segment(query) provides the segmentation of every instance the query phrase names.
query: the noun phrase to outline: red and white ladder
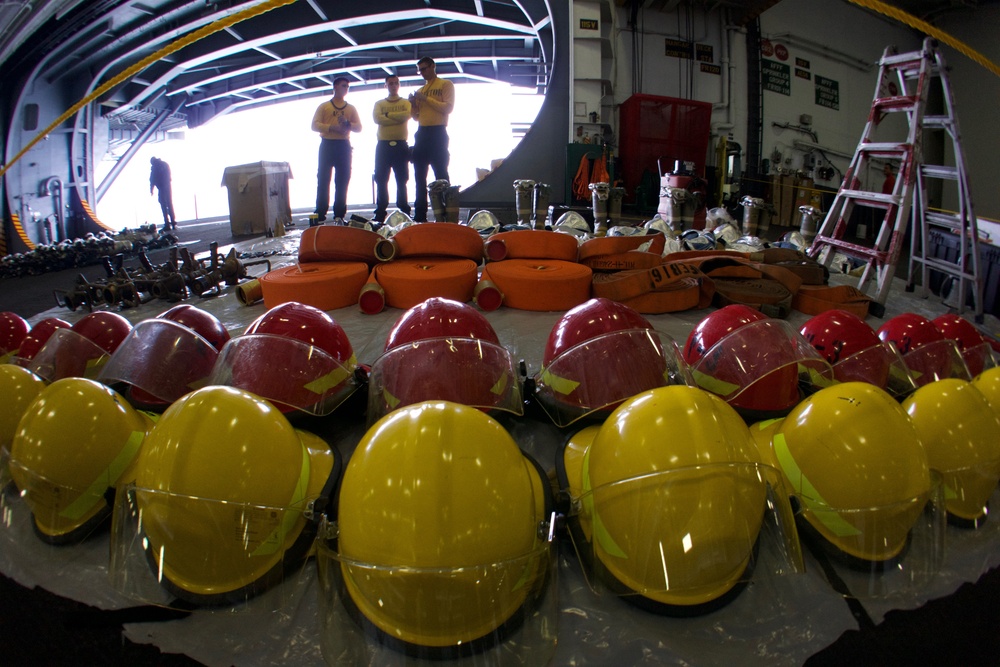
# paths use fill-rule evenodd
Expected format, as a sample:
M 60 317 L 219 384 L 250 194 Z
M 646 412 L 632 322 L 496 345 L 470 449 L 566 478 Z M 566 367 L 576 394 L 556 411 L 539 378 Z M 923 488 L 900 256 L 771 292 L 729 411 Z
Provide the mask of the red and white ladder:
M 928 270 L 940 271 L 958 280 L 958 311 L 962 311 L 969 290 L 973 295 L 977 322 L 982 320 L 982 283 L 979 270 L 978 236 L 947 68 L 934 40 L 928 37 L 919 51 L 897 53 L 895 47 L 887 47 L 880 61 L 878 81 L 870 113 L 857 148 L 838 192 L 809 250 L 809 254 L 830 267 L 835 250 L 866 263 L 857 287 L 864 292 L 874 277 L 877 285 L 869 312 L 878 317 L 884 315 L 885 305 L 900 256 L 912 211 L 915 227 L 911 240 L 911 254 L 906 289 L 912 291 L 919 270 L 925 297 L 929 283 Z M 872 247 L 844 240 L 855 204 L 882 212 L 882 221 Z M 956 167 L 924 163 L 924 132 L 942 129 L 951 140 Z M 954 181 L 958 186 L 958 213 L 945 213 L 931 210 L 928 205 L 928 181 L 933 179 Z M 955 262 L 928 256 L 929 230 L 933 227 L 948 229 L 958 235 L 960 250 Z M 898 174 L 890 192 L 864 190 L 863 185 L 872 164 L 889 163 L 898 160 Z M 933 81 L 940 82 L 943 95 L 944 114 L 940 115 L 925 114 L 929 92 Z M 888 132 L 895 138 L 890 141 L 882 137 Z

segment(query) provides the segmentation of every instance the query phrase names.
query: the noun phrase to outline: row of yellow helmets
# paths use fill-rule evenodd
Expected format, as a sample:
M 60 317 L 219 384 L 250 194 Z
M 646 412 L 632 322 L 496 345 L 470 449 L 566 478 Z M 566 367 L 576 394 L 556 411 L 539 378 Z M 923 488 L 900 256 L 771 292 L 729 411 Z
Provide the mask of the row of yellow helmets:
M 872 383 L 842 382 L 823 388 L 797 404 L 783 417 L 751 424 L 717 394 L 682 383 L 644 391 L 621 403 L 602 420 L 571 431 L 556 458 L 554 481 L 486 411 L 443 400 L 417 402 L 390 412 L 368 428 L 343 468 L 339 453 L 316 435 L 294 427 L 275 405 L 242 389 L 211 385 L 184 395 L 159 416 L 137 410 L 111 388 L 86 378 L 64 378 L 48 384 L 23 367 L 5 364 L 0 369 L 6 400 L 0 423 L 4 504 L 30 509 L 32 530 L 47 543 L 74 544 L 111 520 L 111 574 L 114 587 L 132 597 L 157 604 L 248 605 L 316 554 L 323 591 L 324 653 L 342 658 L 346 646 L 355 646 L 359 660 L 380 649 L 433 657 L 467 654 L 497 645 L 516 632 L 518 650 L 535 661 L 551 652 L 555 640 L 554 535 L 564 523 L 591 585 L 661 614 L 688 615 L 713 611 L 733 600 L 753 577 L 803 570 L 799 533 L 847 563 L 888 571 L 909 560 L 916 575 L 931 575 L 941 556 L 942 520 L 973 528 L 983 523 L 1000 474 L 1000 368 L 987 369 L 970 381 L 952 378 L 928 382 L 900 402 Z

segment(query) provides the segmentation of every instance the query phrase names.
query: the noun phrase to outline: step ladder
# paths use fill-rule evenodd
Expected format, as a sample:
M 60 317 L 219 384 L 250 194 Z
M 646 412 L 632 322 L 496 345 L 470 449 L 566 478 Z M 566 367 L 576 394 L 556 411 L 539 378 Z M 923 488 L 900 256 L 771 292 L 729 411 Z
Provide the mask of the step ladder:
M 941 285 L 942 300 L 949 299 L 959 313 L 963 312 L 971 294 L 976 322 L 983 323 L 983 284 L 978 243 L 979 233 L 970 190 L 953 94 L 949 83 L 947 66 L 940 51 L 933 49 L 932 79 L 939 82 L 944 114 L 938 115 L 924 115 L 923 127 L 926 132 L 937 132 L 946 150 L 950 144 L 954 166 L 928 164 L 926 159 L 917 164 L 915 189 L 913 201 L 913 219 L 923 222 L 911 235 L 911 252 L 907 277 L 906 291 L 914 291 L 919 272 L 922 297 L 927 298 L 929 294 L 931 269 L 942 273 L 951 280 Z M 942 190 L 949 184 L 954 185 L 958 211 L 947 212 L 930 208 L 928 201 L 928 185 L 936 181 L 942 181 Z M 958 252 L 952 262 L 946 257 L 935 257 L 929 232 L 934 228 L 945 234 L 953 234 L 958 243 Z
M 871 109 L 858 146 L 832 204 L 808 252 L 828 267 L 832 265 L 835 251 L 866 263 L 857 288 L 865 292 L 873 277 L 877 286 L 869 311 L 878 318 L 884 315 L 886 302 L 899 259 L 912 211 L 917 228 L 912 236 L 921 240 L 919 245 L 911 244 L 917 251 L 917 262 L 954 275 L 956 270 L 964 274 L 965 261 L 956 265 L 924 257 L 929 225 L 943 223 L 945 216 L 927 211 L 926 179 L 943 177 L 950 168 L 923 165 L 923 130 L 935 127 L 954 128 L 955 148 L 960 148 L 952 103 L 947 103 L 945 116 L 925 116 L 931 79 L 940 79 L 947 99 L 951 99 L 946 71 L 933 39 L 927 38 L 919 51 L 898 53 L 895 47 L 887 47 L 879 62 L 879 75 Z M 881 221 L 872 246 L 844 240 L 855 205 L 880 211 Z M 898 174 L 889 193 L 864 188 L 871 167 L 898 162 Z M 971 200 L 964 202 L 969 212 L 960 224 L 967 227 L 971 216 Z M 954 169 L 955 176 L 965 183 L 965 171 L 964 166 Z M 972 279 L 982 294 L 978 272 Z M 977 314 L 981 316 L 981 299 L 977 297 Z M 914 272 L 911 264 L 910 281 Z M 929 284 L 925 275 L 923 285 Z M 892 139 L 883 137 L 888 132 Z

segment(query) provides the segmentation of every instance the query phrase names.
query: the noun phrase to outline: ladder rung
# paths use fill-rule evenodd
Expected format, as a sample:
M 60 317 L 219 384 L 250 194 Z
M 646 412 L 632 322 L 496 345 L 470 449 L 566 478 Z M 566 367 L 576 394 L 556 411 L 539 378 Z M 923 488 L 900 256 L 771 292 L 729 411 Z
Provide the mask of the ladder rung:
M 925 115 L 923 119 L 923 127 L 929 129 L 949 129 L 953 126 L 954 122 L 952 118 L 944 115 Z
M 912 151 L 912 145 L 905 142 L 862 142 L 858 147 L 858 152 L 863 152 L 872 156 L 881 156 L 899 158 Z
M 876 98 L 873 103 L 873 108 L 883 112 L 904 111 L 913 109 L 917 102 L 916 96 L 890 96 L 892 97 Z
M 900 205 L 900 200 L 899 196 L 874 192 L 858 190 L 845 189 L 838 192 L 838 196 L 841 196 L 874 204 L 887 205 Z
M 958 180 L 958 169 L 953 166 L 933 165 L 921 164 L 920 167 L 921 174 L 927 177 L 945 180 Z
M 921 257 L 913 256 L 913 261 L 924 264 L 926 266 L 957 277 L 964 277 L 975 283 L 975 276 L 968 272 L 962 270 L 958 264 L 937 258 Z
M 857 258 L 861 258 L 875 261 L 882 264 L 886 263 L 889 253 L 886 251 L 881 251 L 877 249 L 826 236 L 816 236 L 813 241 L 813 247 L 818 247 L 825 245 L 841 250 L 844 254 Z
M 957 231 L 961 231 L 963 226 L 960 217 L 956 214 L 946 213 L 934 211 L 927 211 L 925 214 L 925 219 L 928 224 L 934 225 L 939 227 L 943 227 Z

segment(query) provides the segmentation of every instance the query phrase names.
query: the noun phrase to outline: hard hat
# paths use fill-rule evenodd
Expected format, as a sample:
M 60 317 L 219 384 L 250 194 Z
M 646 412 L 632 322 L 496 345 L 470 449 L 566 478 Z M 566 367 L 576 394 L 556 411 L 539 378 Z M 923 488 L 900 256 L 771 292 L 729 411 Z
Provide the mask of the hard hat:
M 355 377 L 357 361 L 345 331 L 331 316 L 315 307 L 296 302 L 287 302 L 270 309 L 250 324 L 242 336 L 235 337 L 223 346 L 209 383 L 242 388 L 270 401 L 286 414 L 294 410 L 316 415 L 328 415 L 356 390 L 358 384 Z
M 519 414 L 523 412 L 520 387 L 515 362 L 509 351 L 501 345 L 493 327 L 483 315 L 470 305 L 444 298 L 433 297 L 407 310 L 400 316 L 387 335 L 384 352 L 372 365 L 369 377 L 368 410 L 369 425 L 394 409 L 427 400 L 444 400 L 489 410 L 499 410 Z
M 784 415 L 800 401 L 800 374 L 805 383 L 812 386 L 825 386 L 833 380 L 833 374 L 829 364 L 808 342 L 785 321 L 769 318 L 748 306 L 733 304 L 712 312 L 701 320 L 690 333 L 683 349 L 683 357 L 690 367 L 695 381 L 699 386 L 720 396 L 745 416 L 753 420 Z
M 655 331 L 647 319 L 629 306 L 604 298 L 594 298 L 566 312 L 555 324 L 549 334 L 543 354 L 541 370 L 535 375 L 535 397 L 546 412 L 558 426 L 566 426 L 583 417 L 595 413 L 605 416 L 624 400 L 645 390 L 670 384 L 693 384 L 675 341 L 666 334 Z
M 59 318 L 49 317 L 38 321 L 28 332 L 22 341 L 16 356 L 16 363 L 23 365 L 32 360 L 48 340 L 52 333 L 58 329 L 68 329 L 72 326 L 67 322 Z
M 915 383 L 918 387 L 939 379 L 948 378 L 972 379 L 955 342 L 946 338 L 932 322 L 923 316 L 913 313 L 903 313 L 888 320 L 876 331 L 880 339 L 894 343 L 902 355 L 904 361 Z
M 987 501 L 1000 480 L 1000 419 L 983 394 L 971 382 L 950 378 L 932 382 L 917 389 L 903 404 L 914 425 L 926 452 L 930 467 L 943 474 L 946 508 L 950 519 L 959 526 L 976 527 L 987 517 Z
M 185 394 L 206 384 L 219 354 L 217 349 L 207 340 L 190 328 L 174 321 L 152 318 L 136 325 L 104 366 L 98 379 L 120 390 L 132 404 L 143 409 L 161 412 L 170 404 Z
M 952 340 L 956 343 L 970 374 L 974 377 L 979 374 L 985 369 L 996 365 L 993 358 L 992 348 L 984 335 L 972 323 L 956 314 L 949 313 L 934 318 L 932 322 L 945 338 Z
M 1000 369 L 995 367 L 983 371 L 972 380 L 975 387 L 982 393 L 996 413 L 1000 416 Z
M 30 371 L 20 366 L 9 364 L 0 364 L 0 394 L 4 397 L 0 404 L 0 451 L 9 454 L 11 442 L 17 429 L 19 421 L 29 406 L 46 385 L 42 379 Z M 5 485 L 0 483 L 0 492 Z M 4 471 L 0 469 L 0 475 Z
M 802 570 L 792 511 L 780 472 L 762 461 L 753 437 L 738 413 L 718 397 L 694 386 L 666 386 L 646 391 L 625 401 L 601 426 L 588 426 L 571 436 L 556 463 L 561 485 L 572 500 L 571 535 L 591 580 L 643 608 L 665 614 L 686 616 L 714 611 L 734 599 L 756 573 L 762 575 L 766 567 L 758 558 L 757 544 L 766 522 L 771 535 L 780 537 L 773 552 L 782 554 L 781 562 L 771 562 L 775 573 Z
M 821 543 L 835 553 L 863 562 L 885 563 L 904 555 L 911 533 L 932 496 L 931 475 L 926 454 L 913 424 L 899 403 L 884 391 L 868 383 L 846 382 L 822 389 L 803 401 L 786 416 L 772 438 L 774 452 L 801 507 L 801 516 L 808 536 L 818 536 Z
M 0 311 L 0 363 L 6 363 L 17 354 L 22 343 L 30 328 L 26 320 L 15 313 L 8 311 Z
M 898 397 L 908 394 L 916 387 L 898 351 L 893 344 L 881 340 L 872 329 L 858 315 L 839 309 L 832 309 L 816 315 L 803 324 L 799 333 L 832 365 L 835 379 L 841 382 L 857 381 L 870 383 Z
M 26 366 L 48 382 L 67 377 L 79 377 L 96 378 L 104 365 L 133 328 L 129 321 L 119 314 L 107 311 L 98 311 L 85 315 L 68 329 L 58 328 L 49 336 L 47 341 Z
M 95 381 L 83 378 L 63 378 L 42 389 L 24 412 L 12 441 L 9 466 L 11 476 L 32 514 L 37 534 L 46 542 L 64 544 L 80 541 L 111 515 L 112 506 L 107 498 L 107 492 L 126 476 L 152 423 L 148 417 L 132 408 L 122 397 L 109 388 Z
M 450 657 L 495 647 L 517 624 L 548 635 L 550 644 L 554 644 L 555 607 L 548 609 L 550 616 L 534 612 L 545 590 L 553 560 L 550 532 L 551 490 L 543 472 L 518 446 L 500 424 L 477 409 L 446 401 L 427 401 L 393 411 L 366 432 L 346 466 L 340 488 L 336 532 L 317 552 L 327 605 L 324 635 L 344 632 L 345 626 L 360 625 L 371 653 L 385 647 L 422 658 Z M 343 642 L 332 641 L 337 654 L 344 650 Z M 372 664 L 385 662 L 368 656 L 362 662 Z
M 194 331 L 205 339 L 217 350 L 221 350 L 225 343 L 230 340 L 230 333 L 216 316 L 201 308 L 188 304 L 178 304 L 158 315 L 159 319 L 173 321 L 185 326 Z
M 150 432 L 135 463 L 134 483 L 122 486 L 115 508 L 111 569 L 114 586 L 127 597 L 160 603 L 168 592 L 185 602 L 198 605 L 239 604 L 272 586 L 304 562 L 315 537 L 314 511 L 330 496 L 339 474 L 339 458 L 321 438 L 295 429 L 273 404 L 234 387 L 212 386 L 189 393 L 169 407 Z

